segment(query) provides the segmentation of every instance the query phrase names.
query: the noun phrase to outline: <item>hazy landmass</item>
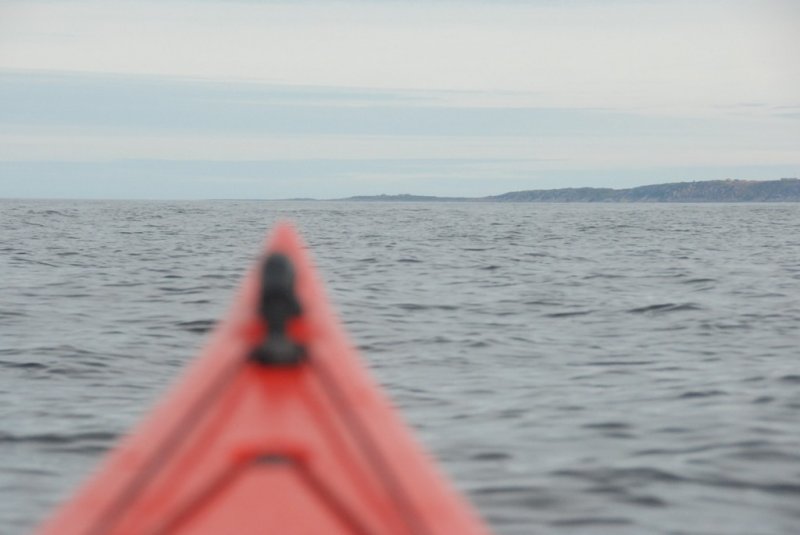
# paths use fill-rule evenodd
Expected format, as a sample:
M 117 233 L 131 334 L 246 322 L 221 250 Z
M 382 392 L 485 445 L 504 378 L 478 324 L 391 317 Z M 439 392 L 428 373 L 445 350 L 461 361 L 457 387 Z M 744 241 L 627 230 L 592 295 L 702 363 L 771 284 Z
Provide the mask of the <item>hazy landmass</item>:
M 784 178 L 779 180 L 763 181 L 741 180 L 720 180 L 671 183 L 643 186 L 625 189 L 597 188 L 573 188 L 518 191 L 483 197 L 441 197 L 404 194 L 396 195 L 356 196 L 337 200 L 375 202 L 385 201 L 398 202 L 462 202 L 466 201 L 473 202 L 800 202 L 800 178 Z

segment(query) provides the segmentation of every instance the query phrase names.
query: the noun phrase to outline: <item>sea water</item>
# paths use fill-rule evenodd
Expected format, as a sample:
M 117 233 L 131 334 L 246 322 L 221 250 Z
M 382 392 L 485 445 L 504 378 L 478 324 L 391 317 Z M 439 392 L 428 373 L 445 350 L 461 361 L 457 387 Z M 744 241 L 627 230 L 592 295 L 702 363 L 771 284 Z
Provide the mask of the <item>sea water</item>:
M 301 230 L 343 323 L 368 365 L 425 444 L 498 534 L 558 533 L 769 534 L 800 531 L 800 204 L 536 204 L 450 203 L 25 201 L 1 200 L 0 215 L 0 533 L 26 533 L 81 481 L 118 437 L 139 419 L 204 343 L 216 320 L 224 314 L 244 271 L 258 255 L 266 232 L 278 220 L 292 220 Z

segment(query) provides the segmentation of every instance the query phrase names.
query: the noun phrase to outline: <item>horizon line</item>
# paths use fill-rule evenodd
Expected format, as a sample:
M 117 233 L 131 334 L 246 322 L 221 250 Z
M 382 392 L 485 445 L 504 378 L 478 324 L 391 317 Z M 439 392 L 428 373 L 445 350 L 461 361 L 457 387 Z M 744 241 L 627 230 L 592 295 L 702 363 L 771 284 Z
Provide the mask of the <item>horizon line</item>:
M 467 202 L 476 201 L 493 202 L 494 198 L 509 194 L 532 192 L 541 192 L 589 190 L 621 192 L 648 187 L 695 183 L 743 182 L 748 183 L 762 183 L 800 180 L 798 177 L 782 177 L 775 179 L 749 179 L 731 178 L 708 180 L 686 180 L 675 182 L 662 182 L 646 184 L 625 188 L 620 188 L 589 186 L 575 186 L 560 188 L 528 189 L 509 191 L 496 194 L 480 196 L 460 196 L 426 195 L 408 193 L 386 194 L 361 194 L 344 197 L 321 198 L 311 197 L 265 198 L 220 197 L 198 198 L 115 197 L 22 197 L 18 196 L 10 197 L 0 196 L 0 201 L 26 200 L 47 201 L 67 200 L 84 201 L 132 201 L 173 202 L 177 201 L 190 202 L 220 201 L 243 202 L 305 202 L 316 201 L 323 202 L 356 200 L 365 198 L 374 199 L 385 197 L 410 197 L 435 200 L 448 200 L 452 202 L 462 201 Z M 692 204 L 702 203 L 717 204 L 713 201 L 692 202 Z M 553 201 L 553 203 L 563 204 L 564 201 Z M 536 201 L 544 204 L 549 201 Z M 800 201 L 782 201 L 786 202 L 800 202 Z

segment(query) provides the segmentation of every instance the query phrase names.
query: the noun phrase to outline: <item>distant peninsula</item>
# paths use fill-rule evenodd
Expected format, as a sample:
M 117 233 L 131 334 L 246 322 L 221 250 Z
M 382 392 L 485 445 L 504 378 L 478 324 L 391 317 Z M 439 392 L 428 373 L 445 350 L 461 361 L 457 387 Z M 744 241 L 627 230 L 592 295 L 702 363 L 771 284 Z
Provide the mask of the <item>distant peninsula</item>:
M 762 181 L 744 180 L 722 180 L 667 183 L 623 189 L 599 188 L 572 188 L 518 191 L 483 197 L 446 197 L 411 195 L 407 194 L 395 195 L 357 196 L 336 200 L 343 201 L 380 202 L 549 202 L 553 203 L 566 202 L 641 202 L 664 203 L 670 202 L 685 203 L 742 202 L 800 202 L 800 178 L 783 178 L 779 180 Z

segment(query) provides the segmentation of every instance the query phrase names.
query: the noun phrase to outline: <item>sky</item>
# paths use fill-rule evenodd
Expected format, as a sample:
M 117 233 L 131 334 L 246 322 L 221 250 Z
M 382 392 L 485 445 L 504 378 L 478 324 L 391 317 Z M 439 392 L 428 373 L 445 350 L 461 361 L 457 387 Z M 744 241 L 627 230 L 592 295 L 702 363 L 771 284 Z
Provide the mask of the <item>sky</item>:
M 278 2 L 264 0 L 0 1 L 0 198 L 334 198 L 355 195 L 411 193 L 425 195 L 480 196 L 518 190 L 569 187 L 629 187 L 653 183 L 733 178 L 763 180 L 800 176 L 800 2 L 793 0 L 470 0 L 456 1 L 347 0 Z

